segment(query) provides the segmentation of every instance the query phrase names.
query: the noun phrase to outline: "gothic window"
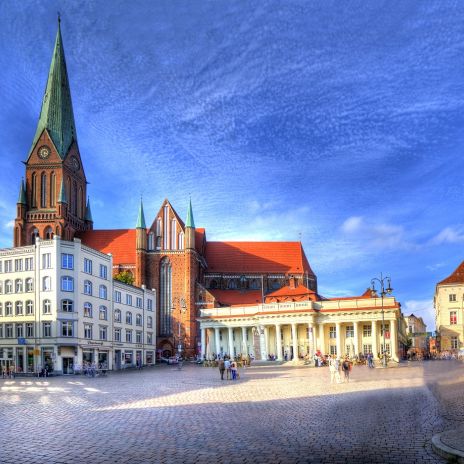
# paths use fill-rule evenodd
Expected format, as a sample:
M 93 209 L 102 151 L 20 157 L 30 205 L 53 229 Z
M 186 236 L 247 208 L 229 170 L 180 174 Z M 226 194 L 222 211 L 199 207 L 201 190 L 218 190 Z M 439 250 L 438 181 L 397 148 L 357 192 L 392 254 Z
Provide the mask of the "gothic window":
M 281 286 L 278 280 L 276 279 L 273 280 L 271 285 L 272 289 L 276 290 L 280 288 Z
M 256 290 L 260 288 L 260 284 L 258 280 L 257 279 L 253 279 L 250 284 L 250 288 L 254 290 Z
M 35 244 L 36 240 L 36 238 L 39 236 L 39 232 L 37 228 L 33 228 L 31 235 L 31 244 Z
M 32 175 L 31 182 L 31 205 L 34 209 L 37 205 L 36 197 L 37 185 L 37 177 L 35 171 Z
M 47 227 L 44 232 L 44 239 L 48 240 L 53 238 L 53 229 L 51 227 Z
M 83 194 L 82 187 L 79 187 L 78 205 L 77 212 L 78 210 L 78 215 L 81 219 L 82 218 L 84 217 L 83 208 Z
M 227 288 L 230 289 L 236 289 L 237 287 L 237 283 L 235 279 L 231 279 L 228 281 Z
M 75 180 L 73 183 L 72 206 L 72 212 L 76 217 L 77 213 L 77 199 L 78 195 L 77 184 Z
M 177 230 L 176 221 L 174 218 L 171 222 L 171 249 L 175 250 L 176 248 L 177 250 L 177 242 L 176 244 L 177 233 L 176 228 Z
M 148 235 L 148 249 L 150 250 L 154 250 L 154 233 L 152 232 L 151 231 Z
M 166 204 L 164 207 L 164 249 L 169 249 L 169 208 Z
M 66 188 L 67 200 L 70 208 L 71 206 L 71 179 L 68 175 L 66 182 Z
M 56 196 L 56 176 L 54 172 L 52 172 L 50 176 L 50 206 L 53 207 L 55 206 Z
M 164 258 L 161 263 L 160 282 L 160 332 L 164 335 L 171 334 L 171 319 L 172 297 L 172 285 L 171 264 L 168 258 Z
M 179 249 L 182 250 L 184 249 L 184 233 L 182 232 L 180 232 L 178 238 Z
M 161 236 L 161 218 L 158 218 L 156 224 L 156 236 Z
M 210 288 L 212 289 L 216 289 L 218 288 L 218 284 L 216 280 L 212 280 L 210 283 Z
M 47 180 L 46 175 L 47 174 L 43 173 L 41 175 L 41 208 L 45 208 L 47 205 L 46 190 L 47 192 Z

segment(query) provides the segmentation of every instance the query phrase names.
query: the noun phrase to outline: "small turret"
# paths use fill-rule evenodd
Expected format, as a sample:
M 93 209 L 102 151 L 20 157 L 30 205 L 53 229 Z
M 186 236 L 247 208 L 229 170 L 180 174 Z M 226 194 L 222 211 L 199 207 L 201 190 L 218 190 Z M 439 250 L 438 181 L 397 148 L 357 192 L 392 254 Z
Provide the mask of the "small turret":
M 192 204 L 190 198 L 189 205 L 185 227 L 185 238 L 186 236 L 185 247 L 187 249 L 195 249 L 195 227 L 193 215 Z
M 93 227 L 93 220 L 91 210 L 89 197 L 87 200 L 85 215 L 85 221 L 87 228 L 91 230 Z
M 20 219 L 25 219 L 26 213 L 27 202 L 26 195 L 26 191 L 24 183 L 24 179 L 22 179 L 20 187 L 19 198 L 18 196 L 17 207 L 17 218 Z
M 141 198 L 139 209 L 137 221 L 136 226 L 136 246 L 137 250 L 146 250 L 147 246 L 147 238 L 146 225 L 143 207 L 143 203 Z

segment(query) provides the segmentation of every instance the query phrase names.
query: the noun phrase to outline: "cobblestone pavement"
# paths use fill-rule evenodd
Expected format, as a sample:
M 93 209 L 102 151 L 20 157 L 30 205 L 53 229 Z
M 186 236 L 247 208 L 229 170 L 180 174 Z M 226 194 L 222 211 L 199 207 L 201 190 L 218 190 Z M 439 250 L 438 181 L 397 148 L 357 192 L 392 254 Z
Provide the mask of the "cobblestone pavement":
M 266 463 L 272 462 L 371 463 L 445 463 L 430 450 L 431 435 L 450 427 L 449 419 L 440 417 L 441 407 L 432 392 L 436 388 L 436 380 L 457 378 L 464 366 L 443 361 L 418 364 L 385 370 L 354 367 L 350 384 L 330 384 L 328 368 L 272 366 L 254 367 L 242 371 L 238 381 L 220 381 L 218 370 L 190 365 L 179 371 L 167 365 L 141 371 L 114 373 L 105 378 L 88 378 L 80 376 L 34 379 L 0 380 L 0 462 L 5 463 L 145 463 L 235 462 Z

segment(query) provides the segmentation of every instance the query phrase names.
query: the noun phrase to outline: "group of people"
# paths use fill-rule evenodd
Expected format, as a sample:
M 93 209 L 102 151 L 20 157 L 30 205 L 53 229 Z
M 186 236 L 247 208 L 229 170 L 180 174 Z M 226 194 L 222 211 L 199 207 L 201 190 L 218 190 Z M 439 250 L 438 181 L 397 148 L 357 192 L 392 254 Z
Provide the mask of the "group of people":
M 352 369 L 352 363 L 347 356 L 342 361 L 340 358 L 336 357 L 329 356 L 329 367 L 331 382 L 332 384 L 336 382 L 338 383 L 342 383 L 341 374 L 340 376 L 340 371 L 342 371 L 344 375 L 344 381 L 349 382 L 350 377 L 350 373 Z
M 224 373 L 226 373 L 226 380 L 235 380 L 239 378 L 237 361 L 228 357 L 219 358 L 218 365 L 221 377 L 221 380 L 224 380 Z

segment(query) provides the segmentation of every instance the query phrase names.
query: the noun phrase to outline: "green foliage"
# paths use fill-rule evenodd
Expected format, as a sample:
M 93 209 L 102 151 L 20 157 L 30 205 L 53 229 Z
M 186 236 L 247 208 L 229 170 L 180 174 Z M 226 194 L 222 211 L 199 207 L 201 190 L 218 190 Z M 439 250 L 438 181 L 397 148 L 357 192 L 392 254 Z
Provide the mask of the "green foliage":
M 131 272 L 129 271 L 122 271 L 120 272 L 114 276 L 114 279 L 124 283 L 126 284 L 133 285 L 135 280 Z

